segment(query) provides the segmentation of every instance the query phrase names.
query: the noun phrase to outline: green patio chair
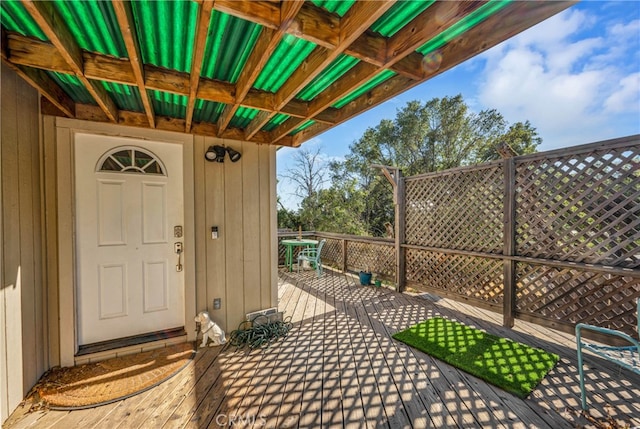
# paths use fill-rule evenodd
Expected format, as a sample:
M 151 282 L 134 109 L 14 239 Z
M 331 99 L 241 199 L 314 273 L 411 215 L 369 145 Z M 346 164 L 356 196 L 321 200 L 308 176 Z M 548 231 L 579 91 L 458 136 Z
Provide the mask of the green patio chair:
M 322 276 L 322 271 L 321 252 L 326 240 L 322 239 L 318 244 L 317 248 L 307 248 L 300 251 L 297 258 L 298 266 L 298 274 L 300 271 L 300 266 L 302 261 L 307 261 L 313 266 L 314 266 L 317 273 L 318 278 Z
M 575 328 L 576 332 L 577 352 L 581 394 L 581 405 L 583 410 L 587 410 L 587 405 L 584 379 L 583 358 L 583 349 L 588 351 L 615 364 L 628 369 L 635 373 L 640 374 L 640 340 L 622 332 L 615 330 L 582 323 L 578 323 Z M 621 338 L 630 344 L 629 345 L 619 346 L 613 346 L 609 345 L 583 342 L 582 337 L 582 331 L 590 331 L 600 333 L 611 336 Z M 637 299 L 637 323 L 638 335 L 640 335 L 640 298 Z

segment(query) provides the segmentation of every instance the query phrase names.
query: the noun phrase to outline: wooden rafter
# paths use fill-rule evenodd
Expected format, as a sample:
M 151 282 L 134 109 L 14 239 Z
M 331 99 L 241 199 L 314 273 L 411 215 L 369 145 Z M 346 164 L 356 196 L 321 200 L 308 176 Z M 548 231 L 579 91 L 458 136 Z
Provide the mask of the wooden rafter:
M 249 1 L 227 0 L 216 0 L 214 6 L 215 10 L 235 16 L 245 20 L 254 22 L 268 28 L 275 29 L 279 27 L 280 23 L 280 8 L 277 3 L 266 1 Z
M 76 104 L 76 114 L 74 117 L 78 119 L 100 122 L 111 122 L 99 107 L 94 105 Z M 144 128 L 148 128 L 147 118 L 145 114 L 140 112 L 122 111 L 121 110 L 118 123 L 121 125 Z M 184 132 L 185 124 L 185 119 L 156 116 L 156 129 L 168 131 Z M 216 125 L 211 123 L 193 123 L 190 134 L 210 136 L 217 134 Z M 42 99 L 41 104 L 41 112 L 46 115 L 60 116 L 62 112 L 49 99 Z M 234 140 L 241 140 L 243 135 L 243 130 L 235 128 L 229 128 L 222 134 L 222 138 Z M 272 141 L 270 133 L 264 132 L 260 132 L 255 137 L 253 141 L 257 143 L 268 144 Z M 293 138 L 289 137 L 280 143 L 284 146 L 293 146 Z
M 446 71 L 474 56 L 529 28 L 537 23 L 562 11 L 576 2 L 570 1 L 564 2 L 515 2 L 511 3 L 467 32 L 443 46 L 440 51 L 442 60 L 438 67 L 425 70 L 423 81 L 415 81 L 404 76 L 395 76 L 343 107 L 337 117 L 337 123 L 341 123 L 413 87 L 422 82 Z M 328 126 L 324 124 L 314 124 L 294 137 L 293 146 L 298 146 L 303 142 L 327 130 Z M 528 16 L 527 20 L 512 19 L 515 16 Z M 474 44 L 473 40 L 483 40 L 483 44 Z
M 241 103 L 244 99 L 262 70 L 280 42 L 286 31 L 293 21 L 298 12 L 303 5 L 305 1 L 296 0 L 283 2 L 282 1 L 280 9 L 280 26 L 275 30 L 264 28 L 261 33 L 238 79 L 236 86 L 236 102 L 226 106 L 217 123 L 219 134 L 225 130 Z
M 302 7 L 297 15 L 293 18 L 293 22 L 286 28 L 286 32 L 299 38 L 303 39 L 330 50 L 336 50 L 340 42 L 340 17 L 327 12 L 321 8 L 307 2 Z M 249 21 L 257 22 L 268 28 L 277 29 L 280 24 L 276 10 L 276 5 L 270 2 L 256 1 L 250 2 L 256 8 L 249 8 L 240 1 L 230 0 L 216 2 L 214 8 L 221 11 Z M 378 66 L 380 61 L 378 54 L 384 55 L 385 51 L 377 49 L 380 45 L 385 43 L 384 37 L 371 33 L 362 33 L 356 42 L 345 49 L 344 53 Z M 412 69 L 399 65 L 391 67 L 395 72 L 417 79 L 421 79 L 421 74 L 413 74 Z
M 9 58 L 8 44 L 9 36 L 3 27 L 0 32 L 0 50 L 2 59 L 4 63 L 28 83 L 38 91 L 66 116 L 71 117 L 75 117 L 75 105 L 73 101 L 46 73 L 41 70 L 25 67 L 12 63 Z
M 69 74 L 73 73 L 70 67 L 55 47 L 50 43 L 15 34 L 7 34 L 5 46 L 8 53 L 8 63 L 39 69 L 50 70 Z M 85 76 L 90 79 L 107 81 L 127 85 L 138 85 L 131 61 L 84 51 L 83 56 Z M 189 96 L 189 74 L 145 64 L 142 71 L 145 88 Z M 198 88 L 197 98 L 209 101 L 230 104 L 236 102 L 234 84 L 201 77 Z M 250 89 L 240 105 L 259 110 L 273 110 L 274 94 L 252 89 Z M 287 115 L 304 118 L 308 116 L 308 103 L 297 100 L 292 100 L 280 110 Z M 318 114 L 315 120 L 322 123 L 333 124 L 338 110 L 330 108 Z
M 384 63 L 379 67 L 363 62 L 358 63 L 355 67 L 310 102 L 308 116 L 311 118 L 367 82 L 378 74 L 383 69 L 387 69 L 413 52 L 429 40 L 467 16 L 485 3 L 484 1 L 470 1 L 468 2 L 438 2 L 420 14 L 388 40 L 385 47 L 386 53 Z M 285 136 L 294 129 L 297 125 L 285 122 L 273 131 L 274 142 Z M 441 16 L 437 21 L 433 16 Z
M 134 22 L 130 0 L 111 0 L 129 58 L 120 58 L 82 50 L 54 5 L 45 1 L 21 0 L 28 12 L 51 42 L 47 42 L 2 31 L 2 60 L 42 93 L 53 113 L 77 118 L 240 139 L 262 143 L 294 146 L 448 69 L 570 6 L 574 1 L 541 2 L 537 1 L 512 2 L 438 49 L 442 61 L 432 67 L 417 49 L 487 2 L 480 0 L 435 2 L 389 38 L 373 32 L 369 29 L 393 4 L 394 0 L 357 0 L 342 17 L 308 1 L 240 0 L 199 0 L 191 68 L 188 73 L 162 68 L 143 62 Z M 213 9 L 262 25 L 261 32 L 236 82 L 225 82 L 201 77 L 201 71 Z M 317 45 L 275 94 L 252 87 L 286 33 Z M 357 64 L 309 102 L 295 98 L 308 84 L 325 70 L 341 53 L 360 59 Z M 156 116 L 147 89 L 186 96 L 188 100 L 185 119 Z M 119 111 L 100 82 L 111 82 L 138 87 L 145 112 Z M 44 70 L 76 76 L 99 105 L 76 104 Z M 193 118 L 196 98 L 226 104 L 216 123 L 194 123 Z M 385 70 L 393 71 L 397 74 L 339 109 L 331 106 Z M 231 120 L 241 106 L 260 111 L 245 129 L 230 128 Z M 261 131 L 265 124 L 278 113 L 289 115 L 288 119 L 270 132 Z M 290 135 L 309 119 L 316 122 L 294 136 Z
M 118 109 L 103 87 L 91 82 L 84 76 L 83 69 L 82 53 L 78 45 L 61 17 L 54 7 L 53 3 L 47 2 L 28 0 L 22 0 L 22 4 L 60 53 L 71 68 L 76 76 L 82 83 L 98 104 L 112 122 L 118 122 Z
M 134 23 L 132 8 L 130 0 L 112 0 L 113 7 L 120 27 L 120 30 L 124 40 L 132 70 L 135 80 L 147 118 L 150 127 L 155 129 L 155 116 L 153 107 L 145 86 L 144 71 L 144 67 L 138 39 Z
M 279 110 L 286 104 L 302 89 L 319 74 L 395 3 L 391 1 L 376 1 L 360 0 L 355 3 L 340 20 L 339 42 L 334 51 L 318 46 L 284 84 L 276 94 L 275 111 Z M 263 127 L 276 112 L 269 113 L 261 112 L 246 129 L 245 137 L 249 139 Z
M 198 9 L 198 15 L 195 39 L 192 61 L 190 72 L 190 79 L 188 99 L 185 124 L 185 131 L 189 132 L 192 124 L 192 120 L 198 91 L 203 60 L 213 7 L 213 0 L 204 0 Z

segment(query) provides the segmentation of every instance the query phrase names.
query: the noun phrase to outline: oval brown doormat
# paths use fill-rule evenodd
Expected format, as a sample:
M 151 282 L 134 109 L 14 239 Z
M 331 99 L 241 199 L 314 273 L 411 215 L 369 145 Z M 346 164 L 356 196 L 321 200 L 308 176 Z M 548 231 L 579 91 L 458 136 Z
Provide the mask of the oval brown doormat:
M 132 355 L 109 359 L 100 362 L 65 368 L 55 368 L 44 375 L 34 388 L 34 392 L 45 405 L 51 409 L 61 409 L 66 410 L 88 408 L 111 403 L 138 394 L 159 384 L 181 371 L 192 360 L 195 353 L 192 343 L 183 343 Z

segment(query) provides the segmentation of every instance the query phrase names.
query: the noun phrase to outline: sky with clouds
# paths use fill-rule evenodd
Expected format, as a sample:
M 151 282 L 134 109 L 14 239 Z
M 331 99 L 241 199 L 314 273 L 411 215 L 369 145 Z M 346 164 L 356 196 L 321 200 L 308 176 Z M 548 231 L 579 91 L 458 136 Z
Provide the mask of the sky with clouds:
M 455 96 L 460 93 L 472 110 L 497 109 L 509 123 L 529 120 L 544 141 L 537 150 L 542 151 L 631 135 L 640 133 L 640 0 L 614 1 L 586 1 L 579 3 L 520 34 L 452 69 L 304 143 L 303 147 L 313 151 L 319 148 L 326 159 L 340 159 L 348 153 L 350 144 L 359 138 L 368 127 L 377 125 L 382 119 L 395 117 L 396 111 L 411 100 L 427 101 L 435 97 Z M 296 209 L 298 202 L 292 196 L 292 185 L 281 179 L 278 185 L 278 194 L 287 208 Z M 291 167 L 292 156 L 296 149 L 282 148 L 277 153 L 278 176 Z

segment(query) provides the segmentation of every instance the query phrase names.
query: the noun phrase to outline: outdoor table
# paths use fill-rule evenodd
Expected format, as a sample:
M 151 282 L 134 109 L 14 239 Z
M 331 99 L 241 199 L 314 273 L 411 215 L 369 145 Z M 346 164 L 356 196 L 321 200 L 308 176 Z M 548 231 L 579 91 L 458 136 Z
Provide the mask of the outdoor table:
M 281 244 L 286 247 L 285 254 L 285 265 L 288 266 L 290 272 L 292 271 L 293 259 L 293 248 L 298 247 L 315 248 L 319 242 L 317 240 L 307 239 L 286 239 L 281 241 Z

